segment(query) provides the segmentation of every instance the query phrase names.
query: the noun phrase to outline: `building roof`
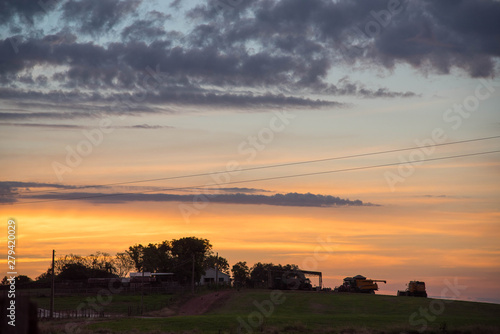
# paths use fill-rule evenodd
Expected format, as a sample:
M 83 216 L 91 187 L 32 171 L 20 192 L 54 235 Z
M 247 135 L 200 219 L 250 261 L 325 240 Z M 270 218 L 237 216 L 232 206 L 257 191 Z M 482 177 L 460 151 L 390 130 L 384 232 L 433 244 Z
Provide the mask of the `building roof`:
M 204 276 L 203 274 L 202 277 L 213 276 L 211 275 L 215 276 L 215 268 L 207 268 Z M 220 271 L 218 271 L 218 275 L 219 277 L 226 276 L 228 278 L 230 278 L 230 275 L 227 274 Z

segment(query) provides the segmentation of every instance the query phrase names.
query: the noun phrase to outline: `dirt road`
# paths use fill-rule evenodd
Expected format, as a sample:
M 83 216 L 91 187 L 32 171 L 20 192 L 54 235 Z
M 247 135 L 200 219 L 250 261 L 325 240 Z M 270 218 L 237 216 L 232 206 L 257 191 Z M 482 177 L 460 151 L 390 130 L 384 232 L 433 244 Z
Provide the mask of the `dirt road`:
M 202 296 L 198 296 L 191 299 L 181 306 L 179 310 L 178 315 L 200 315 L 205 313 L 215 308 L 225 302 L 234 291 L 228 290 L 219 291 L 207 294 Z

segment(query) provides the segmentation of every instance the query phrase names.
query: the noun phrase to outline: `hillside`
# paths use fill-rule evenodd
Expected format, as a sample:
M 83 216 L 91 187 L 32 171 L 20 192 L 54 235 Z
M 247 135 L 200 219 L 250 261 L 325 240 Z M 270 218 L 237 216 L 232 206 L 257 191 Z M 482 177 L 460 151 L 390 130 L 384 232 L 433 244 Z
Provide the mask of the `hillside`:
M 102 331 L 107 330 L 121 333 L 132 330 L 136 332 L 146 332 L 150 331 L 196 333 L 238 333 L 238 327 L 241 333 L 265 332 L 272 333 L 338 333 L 349 330 L 345 333 L 399 333 L 404 331 L 410 333 L 500 333 L 500 305 L 459 301 L 447 302 L 431 299 L 374 295 L 344 294 L 259 290 L 245 290 L 226 294 L 223 302 L 214 304 L 213 308 L 203 315 L 189 316 L 176 316 L 165 318 L 130 318 L 104 321 L 90 325 L 89 329 Z

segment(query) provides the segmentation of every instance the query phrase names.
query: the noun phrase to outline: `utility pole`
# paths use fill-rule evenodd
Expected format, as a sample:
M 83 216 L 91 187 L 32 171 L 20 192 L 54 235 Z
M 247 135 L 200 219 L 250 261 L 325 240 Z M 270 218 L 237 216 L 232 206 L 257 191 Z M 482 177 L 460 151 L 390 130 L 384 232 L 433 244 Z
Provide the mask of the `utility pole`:
M 52 272 L 51 286 L 51 290 L 50 309 L 50 318 L 53 319 L 54 313 L 54 309 L 55 289 L 55 250 L 53 250 L 52 259 L 52 268 L 51 272 Z
M 194 293 L 195 289 L 195 282 L 194 278 L 195 270 L 195 255 L 193 251 L 192 258 L 192 277 L 191 281 L 192 289 L 192 293 Z
M 141 302 L 140 313 L 142 316 L 143 312 L 143 304 L 144 288 L 144 267 L 142 267 L 142 271 L 141 288 Z
M 216 254 L 215 271 L 215 279 L 216 289 L 218 289 L 218 283 L 219 285 L 218 278 L 218 251 Z

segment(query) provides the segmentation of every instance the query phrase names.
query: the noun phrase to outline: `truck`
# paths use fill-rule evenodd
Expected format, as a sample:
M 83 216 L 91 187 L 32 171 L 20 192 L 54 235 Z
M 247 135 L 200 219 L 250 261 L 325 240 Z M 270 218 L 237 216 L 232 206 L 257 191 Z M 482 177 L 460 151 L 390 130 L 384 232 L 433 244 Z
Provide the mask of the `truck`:
M 406 296 L 423 297 L 427 297 L 425 282 L 419 281 L 410 281 L 407 285 L 407 286 L 406 290 L 398 290 L 397 295 L 398 296 Z
M 378 291 L 378 286 L 376 282 L 381 282 L 386 283 L 386 280 L 378 280 L 368 279 L 361 275 L 357 275 L 353 277 L 347 277 L 343 279 L 343 284 L 335 288 L 333 292 L 344 292 L 361 293 L 365 293 L 374 294 L 377 289 Z

